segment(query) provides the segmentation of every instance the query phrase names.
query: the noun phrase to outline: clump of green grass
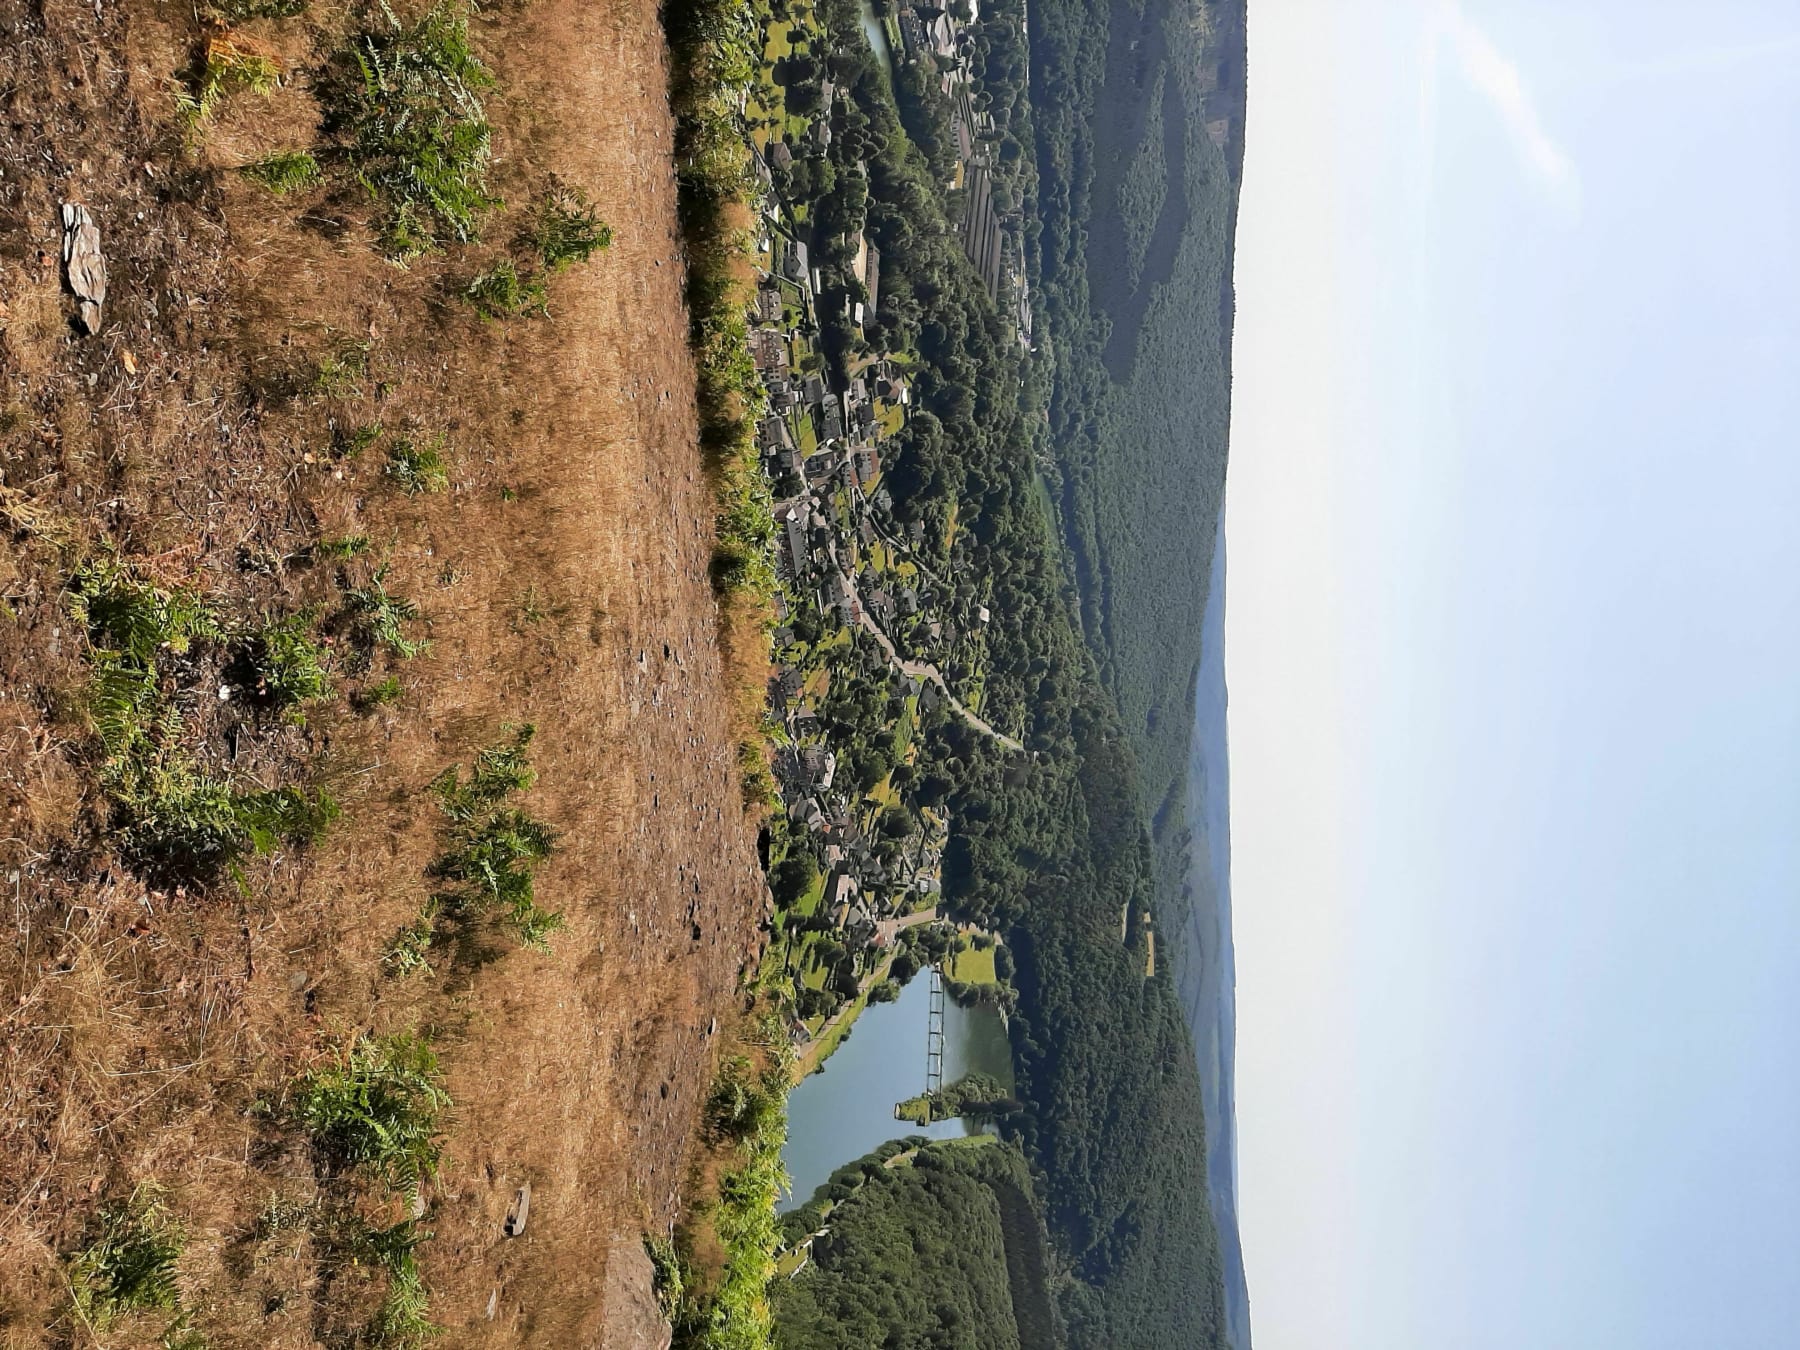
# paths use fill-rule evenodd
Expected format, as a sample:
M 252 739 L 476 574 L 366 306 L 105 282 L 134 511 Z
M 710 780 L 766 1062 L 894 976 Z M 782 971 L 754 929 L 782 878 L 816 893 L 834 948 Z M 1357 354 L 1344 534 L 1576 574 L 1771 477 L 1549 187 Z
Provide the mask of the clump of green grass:
M 363 533 L 321 538 L 314 547 L 315 557 L 331 561 L 349 561 L 367 552 L 371 546 L 371 539 Z
M 409 494 L 433 494 L 445 490 L 449 482 L 448 466 L 443 454 L 444 439 L 441 435 L 421 444 L 405 438 L 395 440 L 389 448 L 385 472 L 389 478 Z
M 353 428 L 345 426 L 333 425 L 329 453 L 334 460 L 345 460 L 354 459 L 377 443 L 383 434 L 384 429 L 378 421 Z
M 384 968 L 396 976 L 404 976 L 417 972 L 428 972 L 432 969 L 429 957 L 429 950 L 435 934 L 435 922 L 439 908 L 437 899 L 433 897 L 428 899 L 421 908 L 419 914 L 391 940 L 382 958 Z
M 403 695 L 404 689 L 399 676 L 390 674 L 382 679 L 370 682 L 354 696 L 353 702 L 357 711 L 365 714 L 397 703 Z
M 513 624 L 514 632 L 522 632 L 525 627 L 534 626 L 552 620 L 560 621 L 567 614 L 567 606 L 544 596 L 534 584 L 528 586 L 518 600 L 518 611 Z
M 346 590 L 346 599 L 351 619 L 361 639 L 371 648 L 382 648 L 400 659 L 411 659 L 423 653 L 429 646 L 428 640 L 408 638 L 404 626 L 420 617 L 415 602 L 389 593 L 385 583 L 389 568 L 385 565 L 376 571 L 365 586 Z
M 545 269 L 553 273 L 579 262 L 587 262 L 594 253 L 610 246 L 613 239 L 612 229 L 601 220 L 583 189 L 552 178 L 548 191 L 537 205 L 529 240 Z
M 443 1329 L 429 1319 L 429 1292 L 424 1284 L 415 1248 L 433 1235 L 417 1229 L 410 1220 L 398 1226 L 408 1230 L 402 1239 L 385 1242 L 387 1249 L 378 1258 L 389 1272 L 389 1289 L 367 1330 L 368 1343 L 384 1350 L 415 1350 L 440 1334 Z
M 115 834 L 122 857 L 132 866 L 158 880 L 206 882 L 252 853 L 269 853 L 281 845 L 316 842 L 336 817 L 338 806 L 328 794 L 289 787 L 243 792 L 207 769 L 196 756 L 178 698 L 181 683 L 198 680 L 200 648 L 225 642 L 225 628 L 202 597 L 190 588 L 160 588 L 115 562 L 103 559 L 82 565 L 70 583 L 70 606 L 77 620 L 87 626 L 92 673 L 87 694 L 88 711 L 102 749 L 101 784 L 113 804 Z M 290 648 L 278 675 L 291 691 L 306 689 L 311 678 Z
M 369 344 L 359 342 L 343 343 L 319 360 L 311 382 L 311 391 L 318 396 L 333 398 L 350 398 L 360 394 L 368 371 Z
M 511 259 L 502 259 L 490 268 L 476 274 L 460 293 L 463 300 L 472 306 L 484 321 L 500 318 L 522 317 L 533 314 L 547 315 L 547 294 L 541 277 L 522 277 Z
M 672 1323 L 678 1318 L 685 1300 L 685 1271 L 674 1244 L 669 1238 L 647 1235 L 644 1240 L 645 1249 L 653 1268 L 653 1286 L 662 1315 Z
M 187 85 L 177 85 L 175 96 L 178 112 L 191 127 L 209 119 L 226 97 L 238 92 L 250 92 L 265 96 L 272 92 L 279 82 L 281 68 L 272 57 L 240 46 L 227 37 L 210 38 Z
M 277 19 L 295 17 L 306 9 L 308 0 L 208 0 L 204 7 L 211 15 L 230 26 L 259 19 Z
M 545 910 L 536 904 L 534 871 L 554 848 L 554 835 L 548 826 L 519 809 L 505 805 L 507 798 L 529 790 L 536 780 L 527 753 L 536 728 L 528 724 L 518 729 L 511 742 L 488 747 L 478 754 L 467 780 L 454 765 L 431 785 L 449 824 L 446 852 L 432 865 L 432 876 L 447 884 L 437 899 L 450 913 L 483 915 L 498 912 L 526 945 L 547 949 L 549 937 L 564 925 L 562 913 Z
M 322 171 L 316 158 L 307 151 L 285 151 L 275 153 L 240 167 L 239 173 L 279 196 L 312 188 L 322 181 Z
M 785 1101 L 785 1080 L 756 1074 L 747 1055 L 734 1055 L 721 1065 L 706 1103 L 705 1116 L 707 1127 L 716 1139 L 742 1143 L 778 1126 Z
M 726 1256 L 720 1276 L 705 1289 L 683 1280 L 680 1257 L 656 1258 L 660 1295 L 671 1304 L 677 1344 L 707 1350 L 764 1350 L 775 1343 L 767 1293 L 781 1239 L 776 1220 L 776 1205 L 788 1181 L 780 1159 L 786 1136 L 786 1095 L 791 1069 L 791 1052 L 784 1038 L 770 1043 L 769 1056 L 759 1072 L 741 1055 L 728 1060 L 709 1097 L 707 1118 L 716 1145 L 731 1149 L 732 1163 L 720 1174 L 718 1198 L 709 1215 L 712 1229 Z M 674 1278 L 664 1273 L 664 1259 Z
M 404 22 L 383 2 L 338 58 L 336 78 L 325 89 L 329 127 L 347 137 L 349 155 L 361 184 L 384 207 L 383 246 L 390 256 L 401 261 L 438 248 L 447 240 L 468 241 L 477 238 L 480 216 L 500 203 L 486 188 L 491 133 L 479 96 L 494 80 L 470 48 L 466 8 L 449 0 L 441 0 L 416 21 Z
M 179 1309 L 180 1303 L 176 1266 L 182 1250 L 183 1233 L 152 1187 L 140 1187 L 126 1204 L 102 1211 L 96 1236 L 72 1260 L 67 1274 L 76 1315 L 91 1333 L 105 1332 L 124 1315 L 139 1311 Z
M 435 1053 L 424 1038 L 406 1035 L 383 1038 L 363 1037 L 339 1064 L 312 1072 L 298 1085 L 293 1114 L 328 1163 L 336 1169 L 359 1171 L 409 1195 L 435 1174 L 441 1152 L 441 1121 L 452 1102 L 443 1087 Z
M 280 708 L 293 708 L 330 697 L 333 683 L 325 666 L 325 651 L 310 636 L 315 614 L 306 611 L 281 619 L 271 619 L 250 633 L 245 644 L 246 663 L 258 697 Z

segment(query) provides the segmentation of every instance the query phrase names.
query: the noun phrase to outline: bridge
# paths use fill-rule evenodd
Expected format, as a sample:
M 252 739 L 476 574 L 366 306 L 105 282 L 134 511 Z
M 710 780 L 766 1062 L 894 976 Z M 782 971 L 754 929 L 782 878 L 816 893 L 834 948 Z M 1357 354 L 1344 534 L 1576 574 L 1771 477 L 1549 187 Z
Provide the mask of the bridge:
M 943 1085 L 945 994 L 940 970 L 934 964 L 930 969 L 930 978 L 926 1076 L 926 1094 L 941 1092 Z

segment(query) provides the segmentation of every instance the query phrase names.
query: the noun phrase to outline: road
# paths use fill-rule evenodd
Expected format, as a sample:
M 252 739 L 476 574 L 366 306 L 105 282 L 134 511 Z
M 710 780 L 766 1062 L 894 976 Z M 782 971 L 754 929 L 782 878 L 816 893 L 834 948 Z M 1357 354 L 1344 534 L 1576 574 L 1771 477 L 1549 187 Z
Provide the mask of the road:
M 891 640 L 871 616 L 856 588 L 855 576 L 841 565 L 833 540 L 828 546 L 828 554 L 834 568 L 857 604 L 861 625 L 878 643 L 895 669 L 912 679 L 928 680 L 938 688 L 949 707 L 973 728 L 1015 752 L 1023 753 L 1025 748 L 1020 741 L 999 731 L 960 701 L 948 687 L 939 670 L 931 663 L 910 661 L 900 657 Z

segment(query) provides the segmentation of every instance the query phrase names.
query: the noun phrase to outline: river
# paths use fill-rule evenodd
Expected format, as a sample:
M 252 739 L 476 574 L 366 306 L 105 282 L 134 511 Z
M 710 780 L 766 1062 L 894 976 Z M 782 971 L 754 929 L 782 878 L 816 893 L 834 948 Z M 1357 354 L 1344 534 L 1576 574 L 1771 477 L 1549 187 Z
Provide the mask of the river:
M 930 978 L 924 971 L 906 985 L 896 1003 L 869 1005 L 855 1022 L 852 1033 L 822 1067 L 795 1087 L 788 1098 L 789 1134 L 783 1157 L 793 1188 L 784 1210 L 803 1204 L 836 1168 L 861 1157 L 888 1140 L 916 1134 L 945 1139 L 975 1132 L 959 1120 L 923 1126 L 894 1119 L 894 1105 L 924 1091 Z M 945 1007 L 945 1085 L 970 1072 L 989 1073 L 1010 1084 L 1013 1078 L 1007 1033 L 998 1012 L 990 1008 L 962 1009 L 952 1002 Z
M 871 49 L 880 61 L 892 85 L 894 74 L 894 61 L 886 30 L 880 17 L 876 15 L 871 0 L 861 0 L 860 9 L 861 25 Z

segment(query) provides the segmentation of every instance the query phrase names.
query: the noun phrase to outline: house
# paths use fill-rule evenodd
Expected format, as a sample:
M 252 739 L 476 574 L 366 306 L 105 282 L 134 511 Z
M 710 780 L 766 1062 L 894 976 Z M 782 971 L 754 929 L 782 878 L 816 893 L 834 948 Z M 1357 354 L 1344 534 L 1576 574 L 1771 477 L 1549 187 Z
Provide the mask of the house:
M 783 529 L 783 537 L 792 574 L 796 578 L 804 576 L 808 568 L 808 545 L 806 531 L 806 512 L 802 506 L 789 504 L 777 509 L 776 516 Z
M 776 458 L 777 467 L 782 474 L 798 476 L 802 473 L 803 457 L 797 448 L 790 446 L 778 454 Z
M 827 584 L 827 595 L 830 604 L 839 610 L 842 621 L 847 625 L 859 622 L 862 617 L 862 607 L 854 590 L 847 585 L 841 575 L 833 573 Z
M 903 48 L 909 60 L 916 59 L 920 52 L 928 48 L 929 42 L 926 34 L 924 22 L 914 8 L 910 5 L 904 5 L 900 8 L 898 18 L 901 31 Z
M 818 746 L 808 746 L 801 752 L 801 765 L 818 791 L 826 791 L 830 789 L 834 780 L 837 761 L 836 753 Z
M 816 406 L 822 403 L 826 395 L 824 382 L 821 376 L 814 374 L 806 378 L 803 387 L 803 401 L 810 406 Z
M 851 420 L 857 433 L 865 437 L 873 437 L 876 433 L 874 408 L 866 401 L 854 406 Z
M 784 261 L 784 272 L 793 282 L 805 286 L 810 272 L 809 258 L 806 244 L 802 241 L 794 240 L 785 252 Z
M 924 28 L 926 41 L 937 56 L 948 59 L 955 55 L 955 45 L 956 31 L 954 23 L 948 14 L 938 10 L 935 16 L 926 22 Z
M 784 315 L 784 304 L 782 295 L 778 286 L 770 285 L 759 289 L 757 294 L 755 314 L 760 321 L 767 324 L 779 324 Z
M 860 892 L 860 884 L 855 877 L 843 871 L 835 873 L 827 884 L 825 895 L 825 906 L 834 913 L 839 906 L 844 906 L 848 918 L 849 908 Z
M 784 706 L 798 696 L 803 685 L 803 679 L 800 673 L 790 666 L 784 666 L 779 673 L 771 682 L 771 696 L 779 704 Z
M 855 470 L 859 486 L 866 489 L 880 472 L 880 460 L 878 452 L 872 447 L 865 446 L 856 450 L 854 454 Z
M 841 439 L 843 435 L 843 423 L 838 396 L 834 394 L 826 394 L 823 401 L 823 439 L 830 440 Z
M 827 822 L 815 798 L 807 797 L 794 803 L 789 812 L 790 819 L 815 832 L 823 830 Z
M 978 605 L 976 611 L 978 621 L 983 624 L 989 623 L 991 617 L 989 609 L 984 605 Z
M 874 245 L 868 243 L 861 270 L 861 278 L 867 294 L 867 304 L 871 312 L 877 311 L 879 304 L 879 280 L 880 250 Z
M 775 140 L 770 147 L 769 156 L 772 166 L 776 169 L 786 171 L 791 169 L 793 161 L 792 152 L 785 140 Z
M 964 252 L 976 269 L 991 299 L 997 296 L 1000 276 L 1002 241 L 1000 223 L 994 207 L 990 171 L 985 164 L 977 162 L 970 167 L 959 236 Z
M 780 333 L 771 329 L 759 328 L 752 330 L 749 336 L 749 344 L 756 369 L 760 372 L 772 372 L 779 373 L 787 369 L 787 351 L 786 344 Z
M 757 441 L 759 448 L 766 454 L 774 454 L 793 447 L 792 438 L 784 419 L 771 416 L 763 419 L 757 425 Z

